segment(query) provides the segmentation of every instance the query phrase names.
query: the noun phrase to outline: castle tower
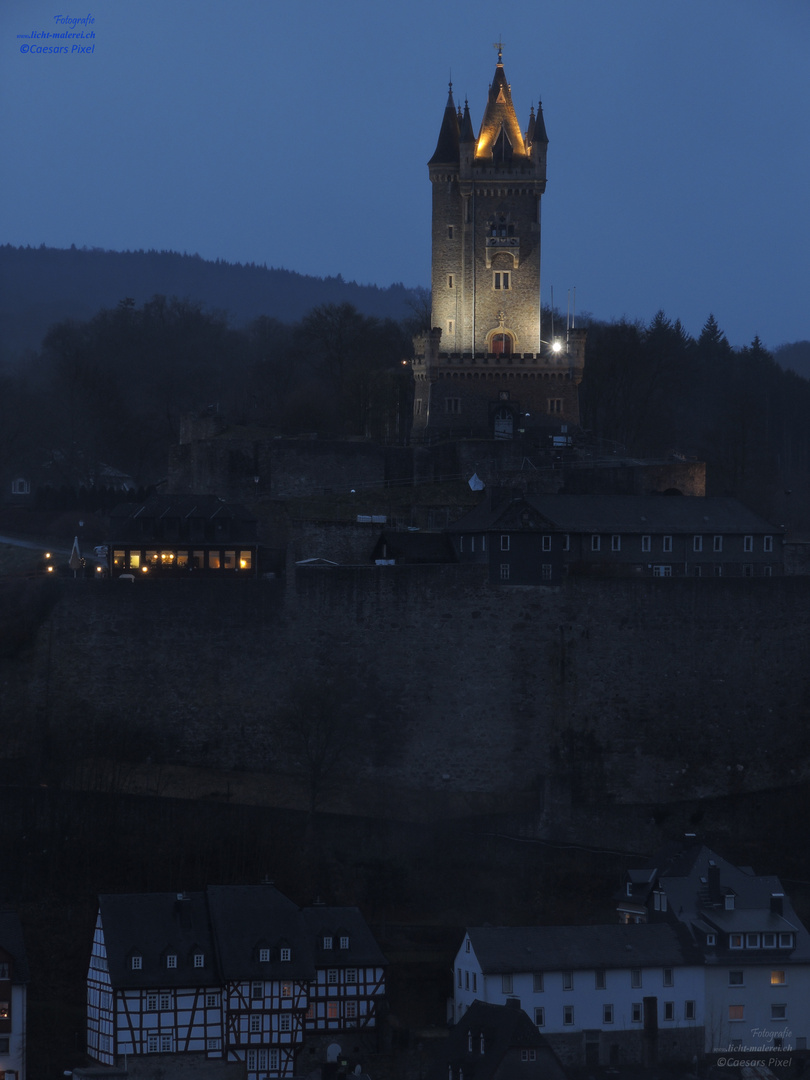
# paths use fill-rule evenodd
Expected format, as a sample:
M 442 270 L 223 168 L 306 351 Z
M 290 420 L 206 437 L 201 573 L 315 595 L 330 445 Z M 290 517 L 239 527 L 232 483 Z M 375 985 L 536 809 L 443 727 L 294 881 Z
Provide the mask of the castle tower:
M 432 192 L 432 332 L 416 342 L 413 436 L 417 439 L 448 435 L 506 438 L 540 427 L 553 431 L 579 422 L 578 393 L 584 357 L 584 331 L 571 331 L 556 343 L 544 340 L 540 304 L 541 199 L 546 187 L 547 138 L 541 104 L 536 115 L 533 106 L 525 134 L 520 130 L 499 47 L 498 59 L 477 139 L 466 101 L 463 111 L 455 105 L 451 85 L 435 152 L 428 163 Z

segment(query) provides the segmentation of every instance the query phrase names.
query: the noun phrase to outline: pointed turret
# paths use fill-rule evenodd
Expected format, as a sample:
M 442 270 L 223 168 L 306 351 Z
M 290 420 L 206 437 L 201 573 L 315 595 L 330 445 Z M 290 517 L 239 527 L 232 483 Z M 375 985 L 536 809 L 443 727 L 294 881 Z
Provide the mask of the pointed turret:
M 459 160 L 459 121 L 452 93 L 452 83 L 450 83 L 447 105 L 445 109 L 436 149 L 427 165 L 450 164 L 456 164 Z
M 463 116 L 460 128 L 460 143 L 475 142 L 475 135 L 470 116 L 469 106 L 467 100 L 465 101 Z
M 530 112 L 530 117 L 525 136 L 525 141 L 528 147 L 533 143 L 534 138 L 535 118 L 534 107 L 532 104 Z
M 476 154 L 476 160 L 487 159 L 503 160 L 527 157 L 524 141 L 511 99 L 511 89 L 506 80 L 504 69 L 499 55 L 494 78 L 489 90 L 488 101 L 480 129 Z
M 547 146 L 549 141 L 547 135 L 544 120 L 542 106 L 542 101 L 539 101 L 537 114 L 534 126 L 532 143 L 541 144 Z

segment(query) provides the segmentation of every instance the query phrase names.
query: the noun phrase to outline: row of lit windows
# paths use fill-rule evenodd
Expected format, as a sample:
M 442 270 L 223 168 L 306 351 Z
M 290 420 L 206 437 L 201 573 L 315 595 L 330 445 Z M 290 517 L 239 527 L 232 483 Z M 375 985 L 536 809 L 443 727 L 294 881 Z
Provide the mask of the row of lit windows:
M 676 1003 L 672 1001 L 664 1001 L 662 1005 L 662 1021 L 673 1021 L 677 1020 L 676 1011 Z M 641 1001 L 630 1004 L 630 1022 L 641 1024 L 643 1020 L 643 1005 Z M 602 1025 L 609 1025 L 615 1023 L 615 1008 L 613 1004 L 607 1003 L 602 1006 Z M 573 1005 L 563 1005 L 562 1010 L 562 1019 L 563 1025 L 568 1026 L 575 1025 L 575 1011 Z M 685 1000 L 683 1010 L 683 1019 L 688 1021 L 696 1019 L 696 1003 L 692 1000 Z M 535 1025 L 543 1028 L 546 1024 L 546 1007 L 536 1007 L 534 1011 Z
M 172 569 L 183 569 L 246 570 L 252 569 L 252 552 L 248 550 L 188 550 L 168 551 L 149 550 L 141 551 L 127 551 L 123 549 L 115 549 L 113 555 L 113 568 L 120 570 L 140 570 L 144 572 L 155 568 Z

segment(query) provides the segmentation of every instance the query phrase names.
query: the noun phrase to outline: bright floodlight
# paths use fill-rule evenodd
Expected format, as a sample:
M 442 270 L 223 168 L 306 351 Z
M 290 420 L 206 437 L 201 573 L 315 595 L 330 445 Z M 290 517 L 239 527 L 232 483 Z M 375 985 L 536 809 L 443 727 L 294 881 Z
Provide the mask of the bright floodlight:
M 553 352 L 558 353 L 562 350 L 562 344 L 558 338 L 552 343 L 552 348 Z

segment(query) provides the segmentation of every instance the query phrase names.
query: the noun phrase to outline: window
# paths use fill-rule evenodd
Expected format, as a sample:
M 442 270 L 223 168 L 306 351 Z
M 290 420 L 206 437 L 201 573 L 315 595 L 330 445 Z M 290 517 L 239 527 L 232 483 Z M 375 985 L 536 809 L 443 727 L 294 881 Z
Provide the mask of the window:
M 336 985 L 338 982 L 338 974 L 337 969 L 329 969 L 327 973 L 327 983 L 330 985 Z
M 288 999 L 292 998 L 293 994 L 293 986 L 292 982 L 286 981 L 281 983 L 281 997 L 284 999 Z
M 160 1007 L 160 1011 L 169 1011 L 172 1007 L 172 995 L 167 992 L 162 992 L 160 995 L 160 999 L 159 1003 Z
M 461 403 L 460 398 L 453 397 L 451 398 L 445 398 L 445 414 L 452 415 L 457 415 L 461 413 L 460 405 Z
M 763 566 L 762 571 L 763 576 L 768 577 L 772 577 L 772 567 L 768 565 L 769 566 Z
M 749 535 L 744 536 L 744 552 L 748 553 L 753 551 L 753 536 Z
M 601 545 L 601 537 L 598 535 L 591 535 L 591 551 L 597 552 L 600 551 Z
M 196 968 L 200 968 L 204 967 L 204 954 L 199 952 L 194 954 L 193 961 L 193 966 Z
M 684 1020 L 694 1020 L 696 1015 L 696 1004 L 694 1000 L 688 1000 L 684 1002 Z
M 777 939 L 775 933 L 769 933 L 767 932 L 762 934 L 762 940 L 763 948 L 775 948 Z
M 454 278 L 452 274 L 449 274 L 447 278 L 447 285 L 448 289 L 454 289 Z
M 219 1002 L 217 993 L 210 992 L 206 994 L 206 1007 L 217 1007 Z
M 415 411 L 417 415 L 421 415 L 422 411 L 422 398 L 416 399 L 415 406 Z
M 494 290 L 508 290 L 511 288 L 509 271 L 495 271 L 493 275 L 493 286 Z
M 614 1008 L 612 1004 L 605 1004 L 603 1007 L 603 1024 L 612 1024 L 614 1021 Z
M 249 1029 L 250 1033 L 261 1033 L 261 1014 L 254 1013 L 249 1016 Z
M 513 991 L 513 978 L 511 974 L 502 974 L 502 993 L 507 994 L 511 994 Z
M 217 1050 L 221 1049 L 221 1040 L 216 1037 L 209 1037 L 206 1041 L 206 1050 Z
M 156 993 L 149 993 L 146 997 L 146 1011 L 152 1012 L 153 1011 L 157 1011 L 158 1005 L 158 997 Z M 0 1008 L 0 1018 L 3 1018 L 2 1008 Z M 7 1016 L 7 1011 L 5 1015 Z
M 264 994 L 264 984 L 260 981 L 254 981 L 251 985 L 251 999 L 255 1000 L 263 998 Z
M 785 972 L 784 970 L 772 970 L 770 976 L 770 981 L 771 985 L 783 985 L 786 983 Z
M 779 948 L 793 948 L 794 941 L 792 933 L 779 933 Z
M 339 1003 L 335 1001 L 331 1001 L 327 1003 L 327 1019 L 331 1020 L 335 1020 L 339 1019 Z
M 663 971 L 663 985 L 666 987 L 670 987 L 674 985 L 673 973 L 673 969 L 669 969 L 665 968 Z
M 630 984 L 632 988 L 642 988 L 642 974 L 641 969 L 632 969 L 630 974 L 631 978 Z
M 787 1018 L 787 1008 L 786 1004 L 771 1004 L 770 1018 L 774 1020 L 782 1020 Z
M 573 1005 L 565 1005 L 563 1008 L 563 1025 L 574 1025 L 574 1009 Z
M 147 1053 L 157 1053 L 159 1048 L 158 1038 L 157 1034 L 151 1034 L 147 1036 Z
M 741 949 L 743 946 L 743 935 L 740 933 L 733 933 L 729 935 L 729 949 Z
M 714 576 L 717 577 L 721 577 L 722 575 L 722 566 L 718 565 L 714 566 Z
M 563 551 L 570 552 L 570 534 L 565 534 L 563 540 Z
M 574 975 L 572 971 L 564 971 L 562 974 L 562 987 L 564 991 L 570 991 L 574 989 Z
M 708 933 L 706 936 L 706 942 L 707 946 L 716 946 L 716 934 L 712 933 Z
M 724 900 L 724 906 L 725 910 L 734 910 L 734 895 L 730 893 L 725 895 Z
M 723 546 L 723 539 L 722 535 L 717 535 L 713 537 L 713 551 L 717 553 L 722 552 Z
M 663 1019 L 666 1021 L 674 1021 L 675 1017 L 675 1007 L 674 1002 L 668 1001 L 670 1002 L 664 1002 L 664 1012 Z
M 651 550 L 651 535 L 643 535 L 641 538 L 641 548 L 642 552 L 649 553 Z
M 763 539 L 763 549 L 767 554 L 773 551 L 773 536 L 765 536 Z
M 470 985 L 470 974 L 468 970 L 465 973 L 465 989 L 469 991 Z
M 259 962 L 264 963 L 269 962 L 270 958 L 270 948 L 259 948 Z
M 0 1053 L 10 1053 L 10 1036 L 0 1036 Z M 107 1041 L 107 1044 L 101 1047 L 101 1049 L 109 1049 L 109 1044 Z M 106 1037 L 108 1041 L 110 1037 Z M 101 1038 L 105 1038 L 103 1035 Z
M 702 536 L 697 535 L 693 537 L 693 552 L 702 552 L 702 540 L 703 540 Z
M 603 970 L 595 970 L 595 989 L 606 989 L 606 972 Z
M 653 565 L 653 577 L 672 577 L 672 569 L 671 565 Z
M 340 944 L 340 950 L 349 950 L 349 937 L 345 935 L 341 936 L 339 940 Z
M 621 535 L 611 535 L 611 551 L 617 552 L 621 550 Z
M 642 1023 L 642 1004 L 638 1002 L 631 1004 L 631 1022 L 636 1023 Z
M 558 398 L 550 398 L 548 401 L 548 413 L 553 415 L 562 414 L 563 410 L 562 406 L 563 404 L 562 399 Z
M 728 982 L 729 986 L 740 986 L 744 985 L 744 975 L 743 971 L 729 971 L 728 976 Z
M 347 1020 L 355 1020 L 357 1016 L 357 1001 L 347 1001 L 345 1004 L 345 1016 Z
M 500 540 L 500 551 L 510 551 L 510 535 L 501 535 Z
M 279 1018 L 279 1031 L 282 1033 L 289 1033 L 291 1030 L 291 1015 L 288 1013 L 282 1013 Z M 333 1005 L 338 1003 L 329 1003 Z
M 760 935 L 757 933 L 746 933 L 746 948 L 759 948 L 760 944 Z
M 457 985 L 459 989 L 462 987 L 462 969 L 458 968 L 457 971 Z
M 740 1021 L 744 1019 L 744 1005 L 729 1005 L 729 1021 Z
M 451 240 L 454 238 L 454 225 L 448 225 L 447 230 L 447 238 Z
M 177 965 L 177 954 L 168 954 L 166 957 L 166 965 L 167 969 L 176 969 Z
M 508 563 L 501 563 L 500 566 L 500 580 L 504 581 L 509 580 L 510 576 L 510 567 Z
M 542 550 L 545 552 L 551 551 L 551 536 L 543 535 L 542 538 Z
M 544 1007 L 536 1007 L 534 1011 L 534 1019 L 536 1026 L 541 1027 L 545 1026 L 545 1020 Z
M 18 478 L 12 481 L 12 494 L 30 494 L 30 482 L 23 478 Z
M 345 982 L 348 984 L 355 984 L 357 981 L 357 969 L 346 969 L 345 974 Z
M 142 970 L 142 956 L 138 954 L 131 956 L 131 970 Z
M 333 942 L 331 936 L 325 936 L 323 939 L 323 950 L 331 950 Z
M 672 552 L 672 535 L 665 535 L 663 538 L 663 543 L 662 550 L 665 552 Z
M 477 973 L 473 971 L 472 976 L 472 988 L 473 992 L 477 992 Z
M 160 1034 L 160 1051 L 163 1053 L 168 1052 L 172 1052 L 173 1048 L 173 1038 L 171 1034 Z
M 247 1052 L 247 1067 L 248 1071 L 268 1070 L 277 1071 L 279 1066 L 279 1051 L 276 1049 L 249 1049 Z
M 544 978 L 542 972 L 535 972 L 533 975 L 533 992 L 538 993 L 544 991 Z
M 550 581 L 552 578 L 552 564 L 541 564 L 541 574 L 542 580 L 546 581 Z
M 447 327 L 448 335 L 453 335 L 455 331 L 455 324 L 453 319 L 448 319 Z

